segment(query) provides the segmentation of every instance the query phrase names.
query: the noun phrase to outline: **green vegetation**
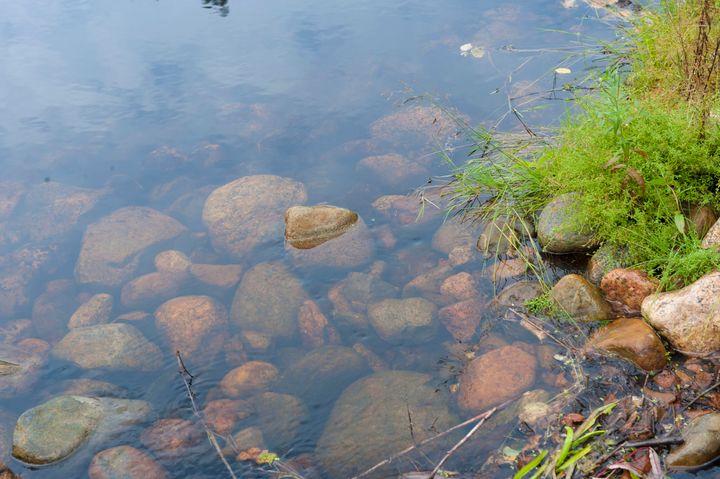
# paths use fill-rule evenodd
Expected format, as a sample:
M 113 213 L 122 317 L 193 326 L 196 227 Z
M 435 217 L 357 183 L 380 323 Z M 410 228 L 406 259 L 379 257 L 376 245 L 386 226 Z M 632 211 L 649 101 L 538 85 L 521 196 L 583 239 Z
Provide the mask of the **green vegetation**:
M 466 164 L 455 170 L 450 210 L 486 220 L 534 217 L 555 195 L 578 191 L 582 198 L 577 214 L 578 227 L 593 230 L 600 242 L 627 248 L 629 265 L 643 268 L 660 280 L 663 289 L 675 289 L 720 266 L 720 252 L 700 248 L 700 233 L 690 219 L 692 211 L 704 205 L 720 212 L 720 137 L 718 83 L 720 79 L 720 3 L 715 0 L 665 1 L 657 11 L 645 13 L 624 29 L 624 40 L 613 46 L 608 69 L 596 77 L 592 94 L 577 99 L 578 112 L 570 114 L 554 138 L 504 138 L 488 131 L 472 130 L 476 146 Z

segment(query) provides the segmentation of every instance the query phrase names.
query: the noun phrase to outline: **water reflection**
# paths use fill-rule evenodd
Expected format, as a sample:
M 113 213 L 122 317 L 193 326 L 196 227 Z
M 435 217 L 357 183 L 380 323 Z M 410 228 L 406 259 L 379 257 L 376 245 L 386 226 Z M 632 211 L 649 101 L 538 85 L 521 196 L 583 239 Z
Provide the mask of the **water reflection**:
M 203 7 L 210 9 L 215 9 L 220 15 L 224 17 L 229 14 L 229 0 L 203 0 Z

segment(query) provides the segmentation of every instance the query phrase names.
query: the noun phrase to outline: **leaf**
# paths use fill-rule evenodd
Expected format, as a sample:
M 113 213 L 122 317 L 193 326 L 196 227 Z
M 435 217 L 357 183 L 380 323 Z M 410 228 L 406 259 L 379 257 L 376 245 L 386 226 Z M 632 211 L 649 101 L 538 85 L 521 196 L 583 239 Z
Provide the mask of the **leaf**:
M 573 442 L 574 434 L 573 429 L 565 425 L 566 436 L 562 447 L 559 453 L 555 462 L 556 464 L 556 471 L 560 469 L 562 466 L 570 451 Z
M 513 479 L 521 479 L 525 477 L 528 473 L 537 467 L 548 454 L 548 450 L 542 450 L 536 457 L 517 472 L 513 477 Z
M 567 469 L 573 465 L 579 460 L 588 454 L 592 451 L 592 446 L 586 446 L 586 447 L 575 453 L 563 464 L 558 469 L 563 470 Z
M 685 234 L 685 218 L 683 214 L 679 213 L 674 216 L 674 222 L 680 234 Z

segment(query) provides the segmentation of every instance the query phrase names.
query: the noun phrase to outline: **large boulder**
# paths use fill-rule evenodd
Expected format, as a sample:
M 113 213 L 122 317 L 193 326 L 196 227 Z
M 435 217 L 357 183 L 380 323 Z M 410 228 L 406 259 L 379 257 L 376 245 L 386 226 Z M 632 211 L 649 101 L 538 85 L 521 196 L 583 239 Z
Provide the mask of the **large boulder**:
M 162 354 L 156 345 L 146 339 L 140 331 L 131 325 L 123 323 L 111 323 L 72 329 L 53 349 L 52 353 L 55 357 L 75 363 L 79 367 L 84 369 L 103 368 L 114 370 L 128 370 L 137 369 L 145 371 L 156 370 L 162 366 Z
M 173 352 L 178 351 L 186 358 L 193 358 L 200 354 L 204 360 L 208 360 L 223 347 L 228 325 L 228 315 L 224 306 L 209 296 L 181 296 L 170 300 L 162 304 L 155 312 L 155 324 L 169 342 Z
M 618 356 L 629 361 L 638 367 L 648 371 L 661 370 L 667 365 L 666 351 L 660 339 L 652 328 L 640 318 L 621 318 L 612 321 L 606 326 L 600 328 L 593 334 L 586 345 L 587 350 L 603 352 L 611 355 Z
M 611 315 L 611 309 L 608 303 L 604 299 L 599 289 L 590 283 L 582 276 L 575 274 L 569 274 L 560 279 L 550 291 L 550 296 L 555 303 L 565 312 L 575 319 L 582 321 L 598 321 L 608 319 Z
M 37 378 L 40 368 L 45 364 L 45 355 L 38 354 L 9 344 L 0 344 L 0 398 L 8 398 L 27 391 L 33 385 Z
M 80 254 L 75 267 L 76 278 L 79 282 L 109 286 L 118 286 L 132 277 L 138 266 L 141 254 L 148 248 L 176 237 L 185 231 L 185 227 L 176 220 L 153 209 L 142 207 L 127 207 L 118 210 L 87 227 L 83 239 Z
M 518 396 L 532 386 L 535 381 L 537 364 L 535 357 L 519 347 L 512 345 L 508 345 L 488 352 L 470 362 L 460 377 L 460 385 L 457 398 L 459 407 L 466 411 L 478 413 Z
M 290 338 L 296 335 L 298 329 L 297 318 L 300 307 L 307 297 L 300 280 L 290 273 L 286 267 L 279 263 L 260 263 L 247 272 L 244 276 L 238 288 L 233 301 L 231 312 L 231 318 L 241 329 L 263 333 L 274 338 Z
M 643 301 L 641 309 L 643 317 L 679 351 L 689 353 L 710 353 L 720 350 L 720 272 L 713 272 L 704 276 L 691 285 L 677 291 L 650 295 Z
M 673 448 L 666 458 L 666 463 L 669 468 L 677 470 L 688 469 L 695 469 L 709 464 L 717 459 L 720 455 L 720 413 L 709 413 L 693 419 L 682 431 L 684 443 Z
M 437 391 L 428 375 L 406 371 L 388 371 L 377 373 L 357 381 L 347 388 L 336 402 L 317 445 L 316 454 L 320 464 L 329 477 L 351 477 L 388 457 L 392 454 L 433 435 L 438 431 L 443 431 L 457 423 L 457 419 L 448 409 L 448 399 L 442 391 Z M 408 410 L 412 418 L 414 438 L 408 432 Z
M 307 194 L 304 186 L 295 180 L 271 175 L 257 175 L 242 177 L 216 189 L 208 196 L 203 211 L 203 220 L 209 230 L 214 246 L 219 250 L 237 257 L 241 257 L 250 252 L 259 245 L 282 238 L 283 216 L 288 207 L 307 201 Z
M 90 464 L 88 473 L 89 479 L 165 479 L 168 477 L 166 471 L 146 453 L 130 446 L 124 445 L 104 450 L 94 456 Z
M 544 251 L 551 253 L 568 253 L 590 251 L 598 246 L 594 232 L 582 225 L 582 218 L 578 216 L 579 207 L 581 198 L 577 193 L 566 193 L 555 198 L 542 209 L 537 222 L 537 234 L 539 242 Z
M 412 343 L 417 344 L 429 341 L 434 336 L 437 325 L 436 317 L 437 307 L 429 301 L 423 298 L 406 298 L 402 299 L 388 299 L 368 306 L 368 316 L 371 324 L 379 336 L 388 343 Z
M 80 396 L 60 396 L 26 411 L 18 418 L 13 435 L 13 456 L 20 461 L 32 465 L 46 465 L 60 461 L 68 457 L 87 444 L 89 448 L 93 448 L 124 431 L 133 425 L 147 418 L 151 413 L 151 406 L 144 401 L 109 398 L 96 398 Z

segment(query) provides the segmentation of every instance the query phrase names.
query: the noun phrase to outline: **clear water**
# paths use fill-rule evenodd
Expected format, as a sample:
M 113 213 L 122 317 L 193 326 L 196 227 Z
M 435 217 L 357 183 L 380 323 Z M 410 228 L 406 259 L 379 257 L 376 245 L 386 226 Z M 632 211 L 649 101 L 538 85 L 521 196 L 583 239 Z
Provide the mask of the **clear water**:
M 293 178 L 306 184 L 311 204 L 326 202 L 356 210 L 373 229 L 388 225 L 398 241 L 393 248 L 377 248 L 377 258 L 387 263 L 386 279 L 399 287 L 446 256 L 432 249 L 431 238 L 442 222 L 439 217 L 420 226 L 403 226 L 381 216 L 370 204 L 381 195 L 409 193 L 429 177 L 449 172 L 435 152 L 439 146 L 464 145 L 465 137 L 415 137 L 384 143 L 371 136 L 372 123 L 407 108 L 406 99 L 426 93 L 474 123 L 522 132 L 518 119 L 507 110 L 509 95 L 529 125 L 536 127 L 555 125 L 568 104 L 547 91 L 568 81 L 551 73 L 562 64 L 581 75 L 594 65 L 589 57 L 565 61 L 566 51 L 612 36 L 611 19 L 579 2 L 579 8 L 565 9 L 558 0 L 499 2 L 483 0 L 337 2 L 325 0 L 229 1 L 223 6 L 188 0 L 127 1 L 41 0 L 32 3 L 3 1 L 0 11 L 0 182 L 19 182 L 24 190 L 60 183 L 110 192 L 75 225 L 34 226 L 46 206 L 24 201 L 16 207 L 11 221 L 0 225 L 0 255 L 8 256 L 25 245 L 53 246 L 53 269 L 29 280 L 27 304 L 0 319 L 0 324 L 33 316 L 33 306 L 52 280 L 69 280 L 71 293 L 51 301 L 50 319 L 30 335 L 53 343 L 66 332 L 66 320 L 78 304 L 75 296 L 98 291 L 71 284 L 84 226 L 121 206 L 142 205 L 165 211 L 179 195 L 219 185 L 249 174 L 274 174 Z M 155 374 L 84 371 L 51 358 L 43 368 L 39 381 L 29 392 L 0 402 L 6 432 L 21 412 L 59 393 L 65 379 L 92 378 L 123 386 L 128 397 L 150 401 L 160 417 L 193 417 L 171 353 L 149 319 L 138 325 L 147 337 L 164 347 L 166 366 Z M 429 372 L 441 389 L 453 381 L 443 343 L 453 339 L 442 329 L 435 340 L 421 348 L 404 345 L 389 348 L 375 337 L 342 337 L 346 346 L 362 339 L 393 368 Z M 422 160 L 427 171 L 389 185 L 382 176 L 355 167 L 364 156 L 397 152 Z M 172 477 L 224 477 L 224 468 L 204 442 L 178 460 L 162 462 Z M 332 321 L 327 289 L 347 275 L 347 269 L 293 270 Z M 332 405 L 317 408 L 293 445 L 277 452 L 291 458 L 312 453 Z M 82 454 L 70 461 L 35 471 L 8 460 L 25 477 L 86 477 L 90 456 Z M 202 404 L 230 367 L 221 360 L 200 367 L 194 386 Z M 181 247 L 186 253 L 220 263 L 231 261 L 213 253 L 200 233 Z M 281 239 L 241 262 L 248 268 L 261 260 L 287 261 Z M 206 231 L 193 209 L 177 217 L 196 233 Z M 484 49 L 484 57 L 460 56 L 460 46 L 470 42 Z M 144 425 L 108 444 L 137 444 Z M 280 364 L 290 344 L 257 358 Z M 503 328 L 507 340 L 533 341 L 521 329 Z M 215 295 L 229 310 L 233 291 Z M 232 461 L 238 474 L 252 474 L 248 465 Z M 503 437 L 486 438 L 485 451 L 498 445 Z M 479 271 L 484 265 L 478 260 L 462 270 Z M 209 144 L 216 155 L 207 161 Z

